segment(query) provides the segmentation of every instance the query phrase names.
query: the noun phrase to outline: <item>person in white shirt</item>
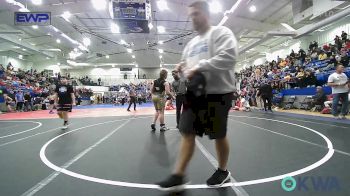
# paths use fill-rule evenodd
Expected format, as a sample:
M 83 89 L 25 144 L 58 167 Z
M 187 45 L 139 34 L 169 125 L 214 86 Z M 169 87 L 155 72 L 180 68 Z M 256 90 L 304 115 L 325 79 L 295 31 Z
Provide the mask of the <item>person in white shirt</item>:
M 346 119 L 345 115 L 346 116 L 348 112 L 348 104 L 349 106 L 348 96 L 350 85 L 348 77 L 344 73 L 344 67 L 342 64 L 338 64 L 336 68 L 336 72 L 330 75 L 328 79 L 328 85 L 332 87 L 333 100 L 332 107 L 332 113 L 335 118 L 340 119 Z M 342 105 L 340 114 L 339 116 L 338 108 L 338 104 L 340 100 L 341 98 L 341 105 Z
M 230 173 L 227 169 L 227 165 L 229 154 L 229 143 L 226 137 L 228 115 L 229 111 L 232 106 L 233 93 L 236 89 L 234 69 L 238 57 L 238 48 L 236 39 L 231 30 L 226 27 L 220 26 L 215 27 L 210 25 L 210 16 L 208 3 L 204 1 L 198 1 L 193 3 L 189 7 L 189 15 L 192 21 L 194 29 L 198 34 L 186 46 L 183 52 L 181 63 L 175 69 L 181 74 L 179 75 L 189 80 L 183 111 L 180 117 L 179 129 L 182 134 L 182 140 L 177 164 L 174 173 L 164 181 L 158 183 L 160 190 L 171 191 L 178 191 L 184 188 L 185 180 L 185 171 L 191 159 L 194 152 L 196 135 L 203 136 L 203 134 L 208 135 L 210 139 L 214 139 L 215 141 L 218 160 L 218 168 L 212 176 L 207 181 L 207 186 L 219 187 L 230 180 Z

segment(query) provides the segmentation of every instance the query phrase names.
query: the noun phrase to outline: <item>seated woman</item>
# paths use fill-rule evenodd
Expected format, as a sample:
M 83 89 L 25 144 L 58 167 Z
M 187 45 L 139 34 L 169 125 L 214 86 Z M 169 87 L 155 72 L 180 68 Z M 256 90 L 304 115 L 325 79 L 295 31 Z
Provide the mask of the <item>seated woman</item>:
M 299 71 L 296 76 L 296 80 L 299 88 L 302 88 L 302 83 L 305 73 L 303 68 L 300 68 Z
M 233 111 L 234 110 L 240 111 L 239 110 L 241 104 L 240 99 L 241 101 L 241 97 L 239 96 L 238 96 L 234 103 Z
M 241 111 L 247 111 L 245 112 L 251 111 L 250 107 L 249 100 L 247 97 L 243 97 L 240 99 L 239 108 L 238 110 Z
M 175 108 L 173 105 L 173 101 L 170 96 L 169 98 L 168 96 L 165 106 L 165 110 L 174 110 Z

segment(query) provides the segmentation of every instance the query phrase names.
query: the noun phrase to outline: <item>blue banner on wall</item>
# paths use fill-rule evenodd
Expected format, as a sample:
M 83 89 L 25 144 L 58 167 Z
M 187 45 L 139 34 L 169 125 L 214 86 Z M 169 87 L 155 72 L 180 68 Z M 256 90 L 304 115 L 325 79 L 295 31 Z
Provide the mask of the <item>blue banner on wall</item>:
M 289 95 L 289 96 L 294 95 L 302 95 L 311 96 L 316 94 L 316 87 L 308 87 L 310 88 L 294 89 L 286 89 L 281 91 L 281 92 L 284 96 Z M 322 88 L 324 89 L 323 90 L 326 95 L 328 95 L 332 93 L 332 91 L 331 87 L 327 86 Z

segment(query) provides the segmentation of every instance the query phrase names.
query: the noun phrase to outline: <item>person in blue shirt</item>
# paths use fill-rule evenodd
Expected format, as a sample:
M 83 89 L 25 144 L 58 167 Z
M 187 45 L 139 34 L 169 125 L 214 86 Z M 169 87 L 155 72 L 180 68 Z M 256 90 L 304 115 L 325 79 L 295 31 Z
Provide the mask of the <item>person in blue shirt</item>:
M 16 110 L 22 112 L 23 112 L 24 96 L 22 90 L 18 90 L 18 91 L 15 96 L 16 106 Z

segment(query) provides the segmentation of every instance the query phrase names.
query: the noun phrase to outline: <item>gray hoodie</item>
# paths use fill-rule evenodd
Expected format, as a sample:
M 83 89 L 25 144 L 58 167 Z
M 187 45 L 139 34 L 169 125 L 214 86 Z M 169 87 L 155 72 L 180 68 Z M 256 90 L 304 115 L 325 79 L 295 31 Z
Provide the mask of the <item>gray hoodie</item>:
M 186 46 L 183 52 L 181 61 L 186 63 L 186 67 L 183 68 L 183 77 L 187 77 L 189 70 L 195 68 L 204 74 L 206 78 L 207 84 L 206 88 L 207 94 L 223 94 L 230 93 L 236 90 L 234 67 L 237 61 L 238 55 L 238 50 L 237 41 L 231 30 L 226 27 L 220 26 L 219 27 L 213 26 L 203 35 L 199 35 L 193 38 Z

